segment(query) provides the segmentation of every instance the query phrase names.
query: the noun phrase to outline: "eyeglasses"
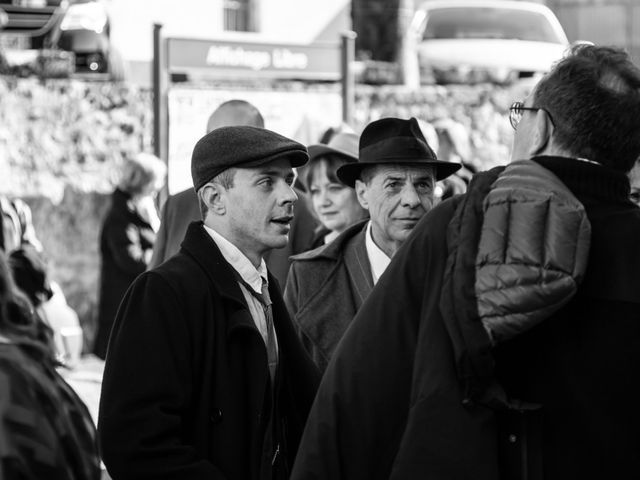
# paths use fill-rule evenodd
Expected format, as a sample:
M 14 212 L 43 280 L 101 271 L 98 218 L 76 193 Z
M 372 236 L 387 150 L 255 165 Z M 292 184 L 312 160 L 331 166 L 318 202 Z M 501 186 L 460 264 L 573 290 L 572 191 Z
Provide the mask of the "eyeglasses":
M 517 101 L 510 106 L 509 112 L 510 110 L 509 117 L 510 123 L 515 131 L 523 116 L 524 111 L 532 111 L 545 110 L 537 107 L 525 107 L 523 102 Z

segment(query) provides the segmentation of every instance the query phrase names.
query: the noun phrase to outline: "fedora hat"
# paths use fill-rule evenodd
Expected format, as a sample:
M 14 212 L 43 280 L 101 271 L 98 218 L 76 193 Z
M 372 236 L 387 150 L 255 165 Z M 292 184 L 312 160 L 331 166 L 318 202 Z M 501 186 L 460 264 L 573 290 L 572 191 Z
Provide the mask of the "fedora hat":
M 436 180 L 441 180 L 452 174 L 462 167 L 460 163 L 448 162 L 438 160 L 435 153 L 428 144 L 421 130 L 417 119 L 412 117 L 408 120 L 390 117 L 375 121 L 366 126 L 360 138 L 358 162 L 342 165 L 336 172 L 339 179 L 348 186 L 353 187 L 361 172 L 366 167 L 376 165 L 402 165 L 434 168 Z
M 317 144 L 308 146 L 309 161 L 312 162 L 316 159 L 328 155 L 336 155 L 351 163 L 358 161 L 359 138 L 357 134 L 350 132 L 342 132 L 335 134 L 328 144 Z

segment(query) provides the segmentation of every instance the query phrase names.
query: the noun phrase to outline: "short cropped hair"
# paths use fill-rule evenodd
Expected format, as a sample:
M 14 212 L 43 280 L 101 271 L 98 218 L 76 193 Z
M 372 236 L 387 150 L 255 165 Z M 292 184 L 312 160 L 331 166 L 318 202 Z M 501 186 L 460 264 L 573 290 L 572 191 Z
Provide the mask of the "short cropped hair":
M 234 179 L 237 168 L 230 168 L 215 176 L 210 182 L 219 184 L 220 185 L 227 190 L 234 186 Z M 208 208 L 206 204 L 202 199 L 201 193 L 204 188 L 206 184 L 198 190 L 198 197 L 199 205 L 201 216 L 203 220 L 205 219 L 207 214 Z
M 140 153 L 132 157 L 127 158 L 122 168 L 118 185 L 119 189 L 133 196 L 140 194 L 154 184 L 162 185 L 167 169 L 163 161 L 154 155 L 146 153 Z
M 548 110 L 554 125 L 554 139 L 560 147 L 575 156 L 592 160 L 619 171 L 628 172 L 640 154 L 640 71 L 634 64 L 627 53 L 619 48 L 580 44 L 572 47 L 567 56 L 557 63 L 553 68 L 537 85 L 534 95 L 534 106 Z
M 264 118 L 258 109 L 252 104 L 244 100 L 238 99 L 232 99 L 221 104 L 210 116 L 207 123 L 207 133 L 218 128 L 228 126 L 252 126 L 260 128 L 264 128 Z

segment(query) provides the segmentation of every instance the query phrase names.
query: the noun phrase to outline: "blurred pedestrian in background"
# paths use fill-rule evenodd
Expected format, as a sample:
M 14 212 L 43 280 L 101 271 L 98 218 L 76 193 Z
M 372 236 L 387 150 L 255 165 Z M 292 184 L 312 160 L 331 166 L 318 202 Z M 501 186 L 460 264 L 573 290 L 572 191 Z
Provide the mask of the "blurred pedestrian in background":
M 330 243 L 310 251 L 294 256 L 285 292 L 285 300 L 303 344 L 321 370 L 325 369 L 342 336 L 392 258 L 422 217 L 435 205 L 435 180 L 442 180 L 460 168 L 460 164 L 439 161 L 426 140 L 417 119 L 385 118 L 371 123 L 365 128 L 359 141 L 359 155 L 348 155 L 336 172 L 337 178 L 354 192 L 348 198 L 355 196 L 363 209 L 369 212 L 371 220 L 364 220 L 350 226 L 341 225 L 342 232 Z
M 16 288 L 4 253 L 0 251 L 0 477 L 4 480 L 99 480 L 101 474 L 99 457 L 94 425 L 88 410 L 72 389 L 56 371 L 56 362 L 51 330 L 40 319 L 26 296 Z
M 303 184 L 310 198 L 314 213 L 320 222 L 320 227 L 315 230 L 313 240 L 308 249 L 312 249 L 330 242 L 350 226 L 358 221 L 368 217 L 368 211 L 361 206 L 353 189 L 344 184 L 337 178 L 336 171 L 342 164 L 358 161 L 358 145 L 359 137 L 354 133 L 338 133 L 327 144 L 319 144 L 308 146 L 310 160 L 304 170 Z
M 247 126 L 216 128 L 199 140 L 193 151 L 191 167 L 194 186 L 202 211 L 202 220 L 190 224 L 179 252 L 162 264 L 138 277 L 127 293 L 118 312 L 106 362 L 99 414 L 99 432 L 105 465 L 114 480 L 134 479 L 288 479 L 304 424 L 319 381 L 319 373 L 298 341 L 277 283 L 266 267 L 264 253 L 287 243 L 296 195 L 293 189 L 294 169 L 309 160 L 305 146 L 268 130 Z
M 126 160 L 123 166 L 118 185 L 112 195 L 111 204 L 104 220 L 100 237 L 101 270 L 97 328 L 93 351 L 97 357 L 105 359 L 109 337 L 117 309 L 127 289 L 134 279 L 146 269 L 151 257 L 156 234 L 160 222 L 154 203 L 155 196 L 165 183 L 166 167 L 161 160 L 151 154 L 141 153 Z

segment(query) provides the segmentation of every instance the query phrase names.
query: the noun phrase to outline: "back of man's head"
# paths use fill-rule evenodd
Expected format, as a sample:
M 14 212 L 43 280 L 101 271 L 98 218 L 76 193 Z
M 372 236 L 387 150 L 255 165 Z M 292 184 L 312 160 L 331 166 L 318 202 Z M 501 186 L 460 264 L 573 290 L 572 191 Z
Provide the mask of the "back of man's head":
M 231 126 L 250 126 L 264 128 L 264 120 L 261 114 L 257 108 L 249 102 L 242 100 L 235 99 L 223 103 L 212 113 L 208 120 L 206 133 L 208 133 L 217 128 Z
M 554 142 L 571 155 L 592 160 L 619 171 L 629 172 L 640 153 L 640 69 L 634 65 L 626 52 L 618 48 L 581 44 L 573 47 L 567 56 L 562 60 L 540 81 L 535 90 L 534 106 L 549 111 L 554 127 Z

